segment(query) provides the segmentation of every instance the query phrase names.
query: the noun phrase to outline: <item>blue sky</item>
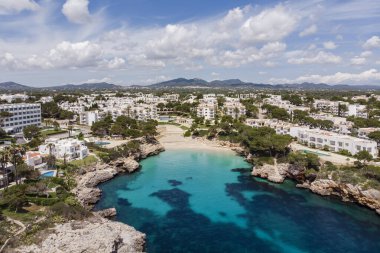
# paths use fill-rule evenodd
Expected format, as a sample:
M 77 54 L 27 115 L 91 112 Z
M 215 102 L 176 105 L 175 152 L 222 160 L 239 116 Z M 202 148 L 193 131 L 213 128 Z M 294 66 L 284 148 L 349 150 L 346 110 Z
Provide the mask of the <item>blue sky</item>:
M 208 80 L 238 78 L 247 81 L 262 83 L 296 83 L 307 82 L 337 84 L 380 84 L 380 2 L 372 0 L 312 0 L 304 1 L 196 0 L 190 1 L 162 0 L 0 0 L 0 82 L 11 80 L 33 86 L 51 86 L 60 84 L 105 81 L 123 85 L 143 85 L 180 77 L 192 78 L 196 77 Z

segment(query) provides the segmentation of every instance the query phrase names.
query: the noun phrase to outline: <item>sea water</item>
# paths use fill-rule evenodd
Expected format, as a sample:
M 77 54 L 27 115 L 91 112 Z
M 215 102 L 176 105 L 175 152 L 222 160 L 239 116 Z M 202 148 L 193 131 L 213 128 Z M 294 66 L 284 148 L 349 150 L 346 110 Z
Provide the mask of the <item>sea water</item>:
M 147 252 L 281 252 L 291 253 L 302 252 L 333 252 L 337 253 L 362 252 L 375 253 L 380 252 L 380 217 L 375 212 L 351 203 L 345 203 L 335 199 L 318 196 L 306 190 L 296 188 L 293 182 L 287 181 L 283 184 L 275 184 L 250 176 L 251 166 L 240 157 L 230 152 L 185 149 L 165 152 L 141 161 L 142 169 L 134 174 L 120 176 L 100 186 L 103 191 L 102 198 L 95 208 L 100 209 L 113 207 L 117 208 L 117 220 L 126 223 L 147 234 Z

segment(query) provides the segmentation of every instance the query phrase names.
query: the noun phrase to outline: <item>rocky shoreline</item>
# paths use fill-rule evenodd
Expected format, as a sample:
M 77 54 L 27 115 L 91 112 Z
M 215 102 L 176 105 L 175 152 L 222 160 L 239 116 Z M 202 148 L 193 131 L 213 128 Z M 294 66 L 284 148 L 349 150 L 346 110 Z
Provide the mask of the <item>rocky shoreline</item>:
M 343 183 L 339 183 L 331 179 L 318 179 L 316 175 L 305 175 L 305 169 L 297 167 L 291 164 L 277 164 L 273 165 L 265 164 L 265 165 L 253 167 L 252 174 L 253 176 L 263 178 L 275 183 L 282 183 L 287 178 L 297 181 L 296 187 L 308 189 L 312 192 L 324 196 L 336 196 L 346 202 L 353 202 L 374 210 L 380 215 L 380 191 L 375 189 L 363 189 L 357 185 Z
M 45 253 L 56 252 L 67 252 L 71 253 L 82 252 L 103 252 L 107 253 L 116 252 L 124 253 L 131 252 L 144 252 L 146 235 L 123 223 L 109 220 L 117 215 L 115 207 L 94 212 L 91 217 L 83 221 L 71 221 L 67 223 L 56 225 L 42 242 L 37 245 L 35 244 L 18 248 L 16 252 L 30 253 L 35 252 L 41 252 Z M 121 157 L 107 164 L 102 163 L 98 163 L 94 166 L 83 168 L 80 175 L 77 178 L 77 185 L 73 192 L 78 200 L 88 211 L 92 210 L 94 206 L 99 200 L 101 196 L 101 191 L 97 186 L 101 183 L 105 182 L 123 173 L 132 173 L 136 171 L 140 168 L 139 161 L 150 156 L 156 155 L 165 150 L 163 146 L 155 139 L 140 138 L 138 140 L 140 144 L 139 151 L 134 153 L 127 157 Z

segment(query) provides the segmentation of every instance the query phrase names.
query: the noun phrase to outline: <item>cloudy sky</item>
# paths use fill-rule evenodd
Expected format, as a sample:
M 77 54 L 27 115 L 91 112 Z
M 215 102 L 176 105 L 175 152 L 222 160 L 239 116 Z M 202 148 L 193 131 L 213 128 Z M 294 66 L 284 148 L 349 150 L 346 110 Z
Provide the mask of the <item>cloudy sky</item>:
M 380 2 L 376 0 L 311 0 L 305 1 L 239 0 L 193 0 L 189 1 L 169 0 L 0 0 L 0 82 L 13 81 L 32 86 L 49 86 L 62 84 L 105 81 L 123 85 L 143 85 L 179 77 L 198 78 L 209 80 L 239 78 L 245 81 L 265 83 L 308 82 L 336 84 L 380 84 Z

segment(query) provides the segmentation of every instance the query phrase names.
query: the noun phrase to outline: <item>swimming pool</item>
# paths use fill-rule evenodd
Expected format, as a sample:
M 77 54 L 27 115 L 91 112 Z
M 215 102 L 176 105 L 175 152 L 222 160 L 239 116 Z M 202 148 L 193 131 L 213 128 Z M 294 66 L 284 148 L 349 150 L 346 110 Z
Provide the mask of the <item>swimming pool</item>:
M 41 178 L 54 177 L 55 175 L 55 171 L 50 171 L 46 172 L 42 174 L 41 173 Z
M 302 150 L 305 154 L 310 153 L 311 154 L 315 154 L 319 156 L 329 156 L 331 155 L 327 154 L 315 151 L 307 150 Z
M 94 143 L 97 145 L 102 146 L 110 144 L 110 142 L 98 141 Z

